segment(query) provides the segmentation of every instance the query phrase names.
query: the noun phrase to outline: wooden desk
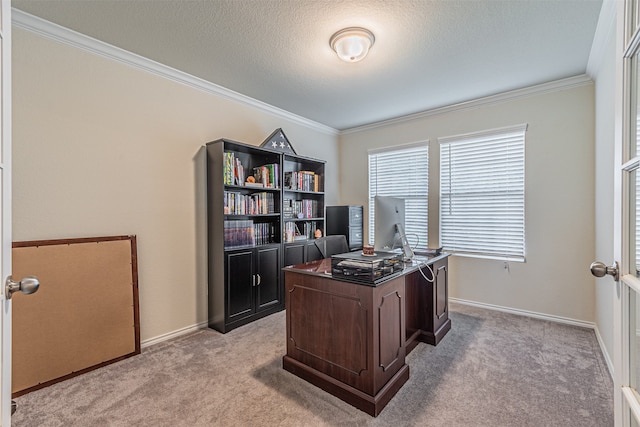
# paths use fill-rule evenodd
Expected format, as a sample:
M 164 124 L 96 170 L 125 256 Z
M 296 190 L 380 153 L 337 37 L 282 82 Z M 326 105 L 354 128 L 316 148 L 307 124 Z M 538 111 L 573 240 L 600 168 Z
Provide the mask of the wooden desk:
M 432 271 L 435 276 L 435 282 L 428 282 L 415 264 L 408 268 L 405 274 L 406 312 L 406 337 L 407 355 L 411 352 L 420 341 L 436 346 L 451 328 L 451 322 L 448 316 L 448 254 L 443 255 L 429 260 L 428 264 L 431 270 L 421 267 L 422 272 L 430 280 Z
M 375 286 L 354 283 L 331 277 L 331 259 L 315 261 L 285 268 L 287 353 L 283 358 L 283 368 L 373 416 L 377 416 L 409 377 L 409 368 L 405 361 L 405 355 L 421 341 L 437 344 L 451 327 L 448 315 L 446 271 L 448 254 L 427 260 L 435 274 L 436 280 L 432 285 L 419 273 L 417 264 L 409 264 L 403 272 Z M 430 271 L 426 270 L 425 275 L 430 278 Z

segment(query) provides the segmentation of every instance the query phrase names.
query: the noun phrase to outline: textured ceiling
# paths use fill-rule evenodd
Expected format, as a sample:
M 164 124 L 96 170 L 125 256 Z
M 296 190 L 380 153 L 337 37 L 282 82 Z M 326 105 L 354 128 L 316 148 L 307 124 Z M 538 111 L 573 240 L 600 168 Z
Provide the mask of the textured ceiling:
M 330 0 L 13 0 L 12 6 L 23 11 L 314 121 L 341 130 L 585 73 L 602 0 L 401 0 L 370 1 Z M 336 31 L 348 26 L 363 26 L 375 33 L 376 41 L 368 57 L 358 63 L 342 63 L 329 46 L 329 38 Z

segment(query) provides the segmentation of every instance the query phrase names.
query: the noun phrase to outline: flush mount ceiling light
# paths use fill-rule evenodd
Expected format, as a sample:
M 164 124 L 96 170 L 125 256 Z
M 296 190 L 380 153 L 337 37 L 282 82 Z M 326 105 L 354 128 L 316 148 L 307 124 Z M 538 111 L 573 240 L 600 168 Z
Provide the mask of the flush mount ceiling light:
M 357 62 L 363 59 L 367 54 L 371 46 L 374 44 L 375 38 L 372 32 L 364 28 L 356 27 L 351 27 L 340 30 L 331 36 L 330 41 L 330 46 L 337 54 L 339 58 L 346 62 Z

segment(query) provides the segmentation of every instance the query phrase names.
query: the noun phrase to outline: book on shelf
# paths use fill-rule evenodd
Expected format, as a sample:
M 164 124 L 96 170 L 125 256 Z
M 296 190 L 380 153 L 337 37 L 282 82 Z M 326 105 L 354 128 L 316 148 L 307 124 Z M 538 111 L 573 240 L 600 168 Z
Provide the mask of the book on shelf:
M 234 179 L 234 184 L 239 185 L 243 185 L 245 181 L 245 175 L 244 168 L 239 158 L 234 159 L 236 160 L 234 172 L 235 180 Z
M 279 188 L 279 164 L 275 163 L 273 164 L 268 164 L 253 168 L 255 181 L 262 183 L 264 187 L 273 188 Z
M 318 227 L 317 221 L 305 221 L 302 225 L 302 229 L 294 222 L 289 221 L 284 223 L 284 231 L 283 236 L 284 242 L 289 243 L 297 241 L 311 240 L 315 238 L 315 231 Z
M 303 223 L 303 232 L 307 239 L 313 239 L 314 237 L 315 231 L 317 228 L 317 222 L 315 221 L 308 221 Z
M 225 249 L 231 249 L 237 247 L 253 246 L 258 245 L 263 245 L 276 242 L 275 238 L 276 234 L 276 225 L 272 222 L 262 222 L 256 223 L 252 220 L 226 220 L 224 223 L 224 245 Z
M 235 156 L 235 153 L 225 151 L 223 158 L 223 181 L 224 185 L 237 185 L 241 186 L 245 185 L 245 169 L 240 159 Z
M 294 242 L 296 237 L 300 235 L 300 233 L 295 223 L 293 222 L 287 222 L 284 224 L 283 237 L 284 241 L 290 243 L 290 242 Z
M 317 200 L 309 199 L 296 200 L 290 199 L 283 199 L 283 216 L 286 218 L 298 218 L 302 219 L 320 217 L 319 211 L 320 209 L 320 205 Z
M 275 224 L 271 222 L 265 222 L 263 223 L 258 223 L 254 224 L 254 229 L 256 244 L 259 245 L 263 245 L 271 243 L 275 243 Z
M 275 200 L 274 194 L 269 192 L 260 192 L 249 194 L 243 194 L 239 192 L 229 191 L 224 191 L 223 213 L 227 215 L 251 215 L 272 214 L 276 213 Z
M 294 206 L 293 202 L 295 202 L 291 199 L 284 199 L 283 202 L 283 217 L 286 218 L 295 218 Z
M 251 246 L 255 245 L 255 232 L 254 225 L 252 220 L 226 220 L 224 223 L 224 248 L 230 248 L 244 246 Z
M 307 191 L 312 192 L 319 192 L 321 187 L 320 182 L 321 176 L 312 171 L 289 171 L 284 173 L 284 187 L 291 190 Z
M 234 181 L 234 174 L 235 156 L 233 152 L 226 152 L 225 150 L 223 158 L 223 181 L 224 185 L 233 185 Z

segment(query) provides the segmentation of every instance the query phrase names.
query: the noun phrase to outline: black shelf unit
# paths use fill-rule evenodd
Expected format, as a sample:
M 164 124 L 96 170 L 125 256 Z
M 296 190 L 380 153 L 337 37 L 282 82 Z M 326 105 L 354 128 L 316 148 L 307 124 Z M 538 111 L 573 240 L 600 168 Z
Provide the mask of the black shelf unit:
M 317 229 L 323 237 L 325 233 L 325 196 L 324 191 L 325 163 L 314 159 L 288 154 L 284 154 L 283 159 L 283 226 L 285 230 L 283 236 L 283 265 L 293 265 L 318 258 L 318 251 L 314 243 Z M 306 240 L 296 240 L 295 234 L 306 236 Z
M 286 264 L 285 257 L 287 246 L 299 243 L 300 236 L 287 235 L 288 224 L 295 224 L 294 230 L 305 230 L 313 234 L 317 228 L 324 234 L 324 161 L 304 157 L 224 139 L 206 143 L 207 164 L 208 284 L 208 295 L 209 327 L 224 333 L 257 319 L 284 309 L 284 293 L 281 269 Z M 295 201 L 297 206 L 304 207 L 303 218 L 285 218 L 284 200 Z M 284 177 L 295 176 L 301 188 L 284 188 Z M 264 185 L 246 183 L 246 179 L 251 175 Z M 308 240 L 301 242 L 306 244 L 313 241 L 312 234 Z

